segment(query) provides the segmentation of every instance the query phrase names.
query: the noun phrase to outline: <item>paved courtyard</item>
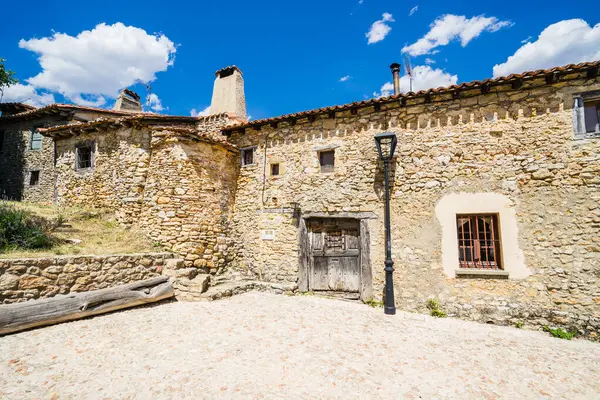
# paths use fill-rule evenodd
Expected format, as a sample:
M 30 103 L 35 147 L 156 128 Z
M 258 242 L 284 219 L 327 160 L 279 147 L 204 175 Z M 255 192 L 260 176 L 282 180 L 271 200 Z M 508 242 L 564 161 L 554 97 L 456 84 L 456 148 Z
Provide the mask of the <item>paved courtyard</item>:
M 113 399 L 282 398 L 359 398 L 428 399 L 433 398 L 514 399 L 533 398 L 600 399 L 600 345 L 586 341 L 566 341 L 549 337 L 542 333 L 404 313 L 391 317 L 383 315 L 383 311 L 359 304 L 313 297 L 249 293 L 213 303 L 168 303 L 44 328 L 0 338 L 0 399 Z

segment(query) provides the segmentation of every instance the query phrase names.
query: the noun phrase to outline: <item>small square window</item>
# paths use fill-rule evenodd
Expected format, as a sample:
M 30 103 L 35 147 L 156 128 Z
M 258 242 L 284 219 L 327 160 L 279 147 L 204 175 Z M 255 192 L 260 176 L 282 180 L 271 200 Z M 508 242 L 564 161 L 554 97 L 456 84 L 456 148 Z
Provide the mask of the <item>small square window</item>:
M 242 162 L 242 166 L 251 165 L 255 163 L 254 157 L 254 153 L 255 149 L 253 146 L 252 148 L 248 148 L 244 149 L 241 150 Z
M 280 165 L 277 163 L 273 163 L 275 164 L 271 164 L 271 175 L 274 176 L 278 176 L 280 173 Z
M 34 186 L 39 184 L 40 172 L 41 171 L 37 170 L 35 171 L 31 171 L 30 174 L 30 183 L 29 181 L 30 186 Z
M 321 170 L 321 172 L 333 172 L 334 170 L 335 158 L 335 153 L 334 149 L 329 151 L 324 151 L 319 153 L 319 158 Z
M 31 139 L 31 150 L 39 150 L 42 148 L 42 144 L 43 136 L 39 133 L 38 128 L 40 127 L 34 127 L 32 132 Z
M 93 148 L 91 144 L 90 145 L 80 146 L 76 147 L 76 155 L 77 169 L 85 169 L 93 167 Z

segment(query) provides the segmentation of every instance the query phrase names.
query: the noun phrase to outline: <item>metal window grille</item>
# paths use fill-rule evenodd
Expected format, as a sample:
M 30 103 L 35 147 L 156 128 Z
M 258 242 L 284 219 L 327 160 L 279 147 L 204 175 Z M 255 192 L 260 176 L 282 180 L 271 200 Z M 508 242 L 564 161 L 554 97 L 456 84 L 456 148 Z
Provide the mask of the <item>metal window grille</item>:
M 90 146 L 85 146 L 83 147 L 78 147 L 77 150 L 77 168 L 79 169 L 90 168 L 92 167 L 92 147 Z
M 335 152 L 336 151 L 333 150 L 329 151 L 324 151 L 319 153 L 319 159 L 321 168 L 321 172 L 330 172 L 334 171 L 335 157 Z
M 457 219 L 459 262 L 460 268 L 497 269 L 502 269 L 500 258 L 500 237 L 498 227 L 497 215 L 458 215 Z

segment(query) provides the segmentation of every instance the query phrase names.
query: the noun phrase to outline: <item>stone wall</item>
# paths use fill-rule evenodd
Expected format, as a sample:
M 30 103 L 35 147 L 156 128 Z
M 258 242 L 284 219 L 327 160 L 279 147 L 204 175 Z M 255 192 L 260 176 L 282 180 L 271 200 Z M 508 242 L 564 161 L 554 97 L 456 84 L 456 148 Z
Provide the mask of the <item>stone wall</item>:
M 229 249 L 232 244 L 227 231 L 233 205 L 237 172 L 238 151 L 222 144 L 204 138 L 201 142 L 195 134 L 185 135 L 175 132 L 171 128 L 154 132 L 152 143 L 152 155 L 148 169 L 148 175 L 143 193 L 142 212 L 139 217 L 142 228 L 155 240 L 165 245 L 183 257 L 185 267 L 196 267 L 205 273 L 215 273 L 232 258 Z
M 255 165 L 241 167 L 232 230 L 237 252 L 233 272 L 271 281 L 296 281 L 298 274 L 298 229 L 291 212 L 291 204 L 298 203 L 301 214 L 373 212 L 377 217 L 369 220 L 374 297 L 381 299 L 384 285 L 383 172 L 377 157 L 373 136 L 386 130 L 398 134 L 398 146 L 393 171 L 391 203 L 393 255 L 395 266 L 396 303 L 402 309 L 424 311 L 427 298 L 437 298 L 450 313 L 482 322 L 516 324 L 521 321 L 530 326 L 557 325 L 576 329 L 591 337 L 597 335 L 600 324 L 600 287 L 598 283 L 600 264 L 600 139 L 573 140 L 571 108 L 573 93 L 600 88 L 600 78 L 590 80 L 581 78 L 546 86 L 543 80 L 530 80 L 521 89 L 497 88 L 487 94 L 465 93 L 457 100 L 440 98 L 408 100 L 406 105 L 385 103 L 378 112 L 370 108 L 335 113 L 335 118 L 320 116 L 313 121 L 302 119 L 293 124 L 281 121 L 277 127 L 265 126 L 259 131 L 248 128 L 242 133 L 235 130 L 229 139 L 240 147 L 257 146 Z M 518 237 L 515 252 L 521 254 L 524 266 L 508 265 L 509 279 L 477 279 L 457 278 L 443 263 L 442 244 L 444 239 L 436 206 L 445 196 L 458 193 L 495 194 L 505 197 Z M 320 173 L 318 151 L 335 148 L 335 170 L 331 173 Z M 270 162 L 281 163 L 286 173 L 273 177 L 268 175 Z M 272 241 L 260 237 L 266 228 L 274 231 Z M 504 210 L 488 210 L 497 214 Z
M 0 198 L 46 203 L 51 203 L 53 199 L 54 177 L 53 167 L 54 151 L 53 139 L 45 137 L 42 138 L 42 148 L 38 150 L 31 149 L 32 130 L 36 127 L 46 127 L 67 122 L 63 117 L 49 116 L 32 119 L 0 121 L 0 130 L 5 131 L 5 137 L 3 147 L 0 154 Z M 30 185 L 31 171 L 39 171 L 39 182 L 35 185 Z
M 54 296 L 58 294 L 96 290 L 111 287 L 142 280 L 161 275 L 167 261 L 173 257 L 171 253 L 151 253 L 147 254 L 112 255 L 104 256 L 61 256 L 45 258 L 15 259 L 0 259 L 0 303 L 4 304 Z
M 76 136 L 60 137 L 56 139 L 57 155 L 57 198 L 59 203 L 114 210 L 119 222 L 126 225 L 136 224 L 153 239 L 185 258 L 184 267 L 195 267 L 206 273 L 216 273 L 231 257 L 229 250 L 232 241 L 226 236 L 233 203 L 237 173 L 237 150 L 226 143 L 218 128 L 232 122 L 225 113 L 187 122 L 169 125 L 163 124 L 124 124 L 117 127 L 102 127 L 92 133 L 81 132 Z M 92 143 L 94 147 L 94 167 L 79 171 L 75 167 L 76 147 L 83 143 Z

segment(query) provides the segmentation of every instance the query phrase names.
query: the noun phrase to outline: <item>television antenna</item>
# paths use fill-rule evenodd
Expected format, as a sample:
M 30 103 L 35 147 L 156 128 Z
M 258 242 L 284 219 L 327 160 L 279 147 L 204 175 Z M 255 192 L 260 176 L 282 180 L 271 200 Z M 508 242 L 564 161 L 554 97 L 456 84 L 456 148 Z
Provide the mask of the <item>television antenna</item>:
M 410 60 L 408 56 L 405 56 L 404 58 L 405 66 L 407 73 L 408 77 L 409 75 L 410 88 L 410 92 L 414 91 L 413 90 L 413 70 L 411 65 Z

